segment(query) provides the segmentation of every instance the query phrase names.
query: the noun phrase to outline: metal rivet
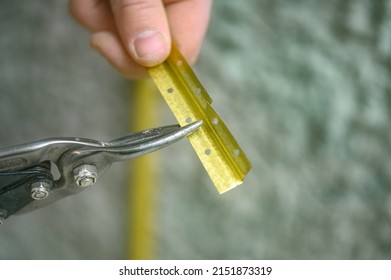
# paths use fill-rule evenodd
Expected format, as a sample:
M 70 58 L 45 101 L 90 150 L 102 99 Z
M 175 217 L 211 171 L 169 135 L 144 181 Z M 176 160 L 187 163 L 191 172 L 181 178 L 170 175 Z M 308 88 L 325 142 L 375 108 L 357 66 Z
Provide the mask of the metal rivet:
M 96 182 L 97 178 L 97 168 L 93 165 L 89 165 L 85 164 L 87 165 L 82 165 L 78 167 L 73 170 L 74 178 L 75 181 L 78 186 L 84 188 L 92 185 Z
M 36 182 L 31 185 L 31 197 L 35 200 L 42 200 L 48 197 L 49 195 L 49 191 L 50 187 L 49 183 L 45 182 Z
M 206 149 L 205 152 L 206 155 L 210 155 L 211 154 L 211 150 L 210 149 Z

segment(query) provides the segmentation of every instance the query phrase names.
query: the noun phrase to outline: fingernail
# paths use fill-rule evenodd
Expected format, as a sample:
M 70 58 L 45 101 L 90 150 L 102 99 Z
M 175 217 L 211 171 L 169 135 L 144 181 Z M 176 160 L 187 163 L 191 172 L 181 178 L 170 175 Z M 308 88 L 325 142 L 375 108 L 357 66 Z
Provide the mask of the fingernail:
M 131 45 L 131 50 L 136 60 L 143 62 L 147 64 L 152 65 L 160 62 L 164 59 L 166 55 L 167 47 L 163 36 L 160 32 L 152 30 L 148 30 L 138 34 L 133 41 Z

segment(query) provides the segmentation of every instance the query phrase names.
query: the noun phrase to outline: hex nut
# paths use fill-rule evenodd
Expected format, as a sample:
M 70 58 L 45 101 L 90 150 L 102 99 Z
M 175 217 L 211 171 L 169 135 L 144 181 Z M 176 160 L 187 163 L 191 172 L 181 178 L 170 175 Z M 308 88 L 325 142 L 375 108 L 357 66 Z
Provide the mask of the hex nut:
M 97 170 L 96 166 L 92 165 L 85 164 L 75 168 L 73 171 L 75 183 L 80 187 L 84 188 L 93 185 L 97 180 Z
M 49 196 L 50 184 L 42 181 L 43 182 L 36 182 L 32 184 L 31 185 L 31 197 L 35 200 L 42 200 L 48 197 Z
M 1 228 L 4 224 L 5 218 L 5 212 L 4 214 L 3 210 L 0 210 L 0 226 Z

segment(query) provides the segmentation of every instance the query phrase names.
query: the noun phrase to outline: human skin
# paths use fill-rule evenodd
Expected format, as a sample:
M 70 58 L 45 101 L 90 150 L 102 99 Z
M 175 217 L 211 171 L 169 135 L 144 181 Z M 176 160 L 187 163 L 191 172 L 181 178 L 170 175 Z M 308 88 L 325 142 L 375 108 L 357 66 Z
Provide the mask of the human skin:
M 90 42 L 91 46 L 103 56 L 123 76 L 130 79 L 143 78 L 147 76 L 146 67 L 154 66 L 164 61 L 170 52 L 173 41 L 191 65 L 195 62 L 200 50 L 209 21 L 212 0 L 69 0 L 69 9 L 74 18 L 91 33 Z

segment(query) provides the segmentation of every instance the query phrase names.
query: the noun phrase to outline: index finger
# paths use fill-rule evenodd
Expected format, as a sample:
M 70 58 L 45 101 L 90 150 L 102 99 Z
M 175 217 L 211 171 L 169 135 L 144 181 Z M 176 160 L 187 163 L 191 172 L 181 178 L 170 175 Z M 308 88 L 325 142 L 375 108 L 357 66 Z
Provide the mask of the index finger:
M 173 40 L 177 45 L 181 52 L 191 65 L 195 62 L 200 50 L 207 28 L 209 20 L 212 3 L 212 0 L 165 0 L 167 16 Z

